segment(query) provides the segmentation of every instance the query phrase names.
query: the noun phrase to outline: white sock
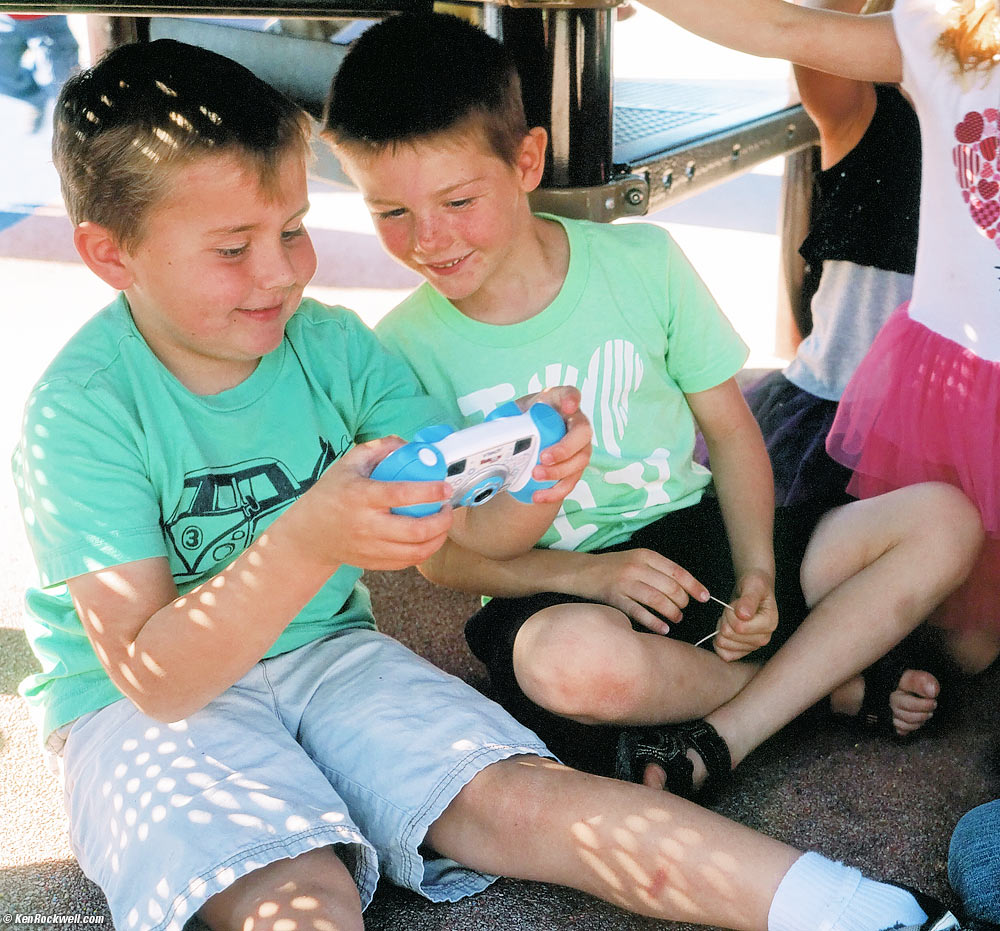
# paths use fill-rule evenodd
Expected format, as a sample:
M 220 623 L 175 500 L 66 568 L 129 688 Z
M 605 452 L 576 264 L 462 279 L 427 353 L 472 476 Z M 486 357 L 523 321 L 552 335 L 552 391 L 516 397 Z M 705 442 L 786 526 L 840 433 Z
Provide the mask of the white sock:
M 884 931 L 896 925 L 919 925 L 928 918 L 910 893 L 897 887 L 866 879 L 858 870 L 830 860 L 813 851 L 801 856 L 792 866 L 779 885 L 772 902 L 768 917 L 768 931 Z

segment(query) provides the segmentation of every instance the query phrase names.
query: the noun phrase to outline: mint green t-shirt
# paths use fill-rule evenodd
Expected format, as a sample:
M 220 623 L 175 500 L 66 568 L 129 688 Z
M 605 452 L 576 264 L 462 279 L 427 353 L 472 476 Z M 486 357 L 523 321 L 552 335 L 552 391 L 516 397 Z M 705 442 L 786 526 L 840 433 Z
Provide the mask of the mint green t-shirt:
M 395 433 L 405 436 L 442 418 L 442 408 L 423 393 L 406 367 L 382 348 L 368 327 L 351 312 L 306 299 L 288 323 L 283 342 L 237 387 L 209 397 L 192 394 L 163 367 L 136 329 L 123 296 L 92 318 L 57 356 L 28 398 L 21 441 L 13 456 L 13 469 L 27 533 L 41 577 L 41 586 L 28 590 L 25 630 L 42 669 L 20 686 L 44 733 L 122 697 L 99 663 L 72 604 L 65 581 L 78 575 L 154 556 L 167 558 L 181 594 L 223 570 L 353 444 Z M 342 566 L 281 634 L 266 655 L 285 652 L 345 627 L 375 627 L 368 594 L 359 581 L 361 569 Z
M 696 504 L 710 480 L 709 472 L 693 460 L 696 428 L 685 395 L 713 388 L 737 373 L 749 352 L 677 245 L 665 230 L 651 224 L 609 225 L 547 217 L 562 224 L 570 241 L 569 269 L 560 292 L 546 309 L 526 321 L 511 325 L 493 325 L 469 319 L 425 282 L 375 328 L 384 343 L 408 362 L 427 392 L 449 405 L 454 424 L 478 423 L 499 404 L 548 387 L 571 384 L 582 391 L 582 408 L 593 424 L 594 444 L 590 465 L 542 539 L 541 546 L 588 551 L 617 543 L 667 512 Z

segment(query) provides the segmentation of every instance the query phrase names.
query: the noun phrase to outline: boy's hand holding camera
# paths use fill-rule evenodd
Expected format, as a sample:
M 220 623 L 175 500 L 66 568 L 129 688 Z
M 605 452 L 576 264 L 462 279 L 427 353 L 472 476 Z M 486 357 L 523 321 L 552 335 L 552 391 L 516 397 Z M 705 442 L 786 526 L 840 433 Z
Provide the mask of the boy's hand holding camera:
M 377 481 L 369 478 L 376 465 L 405 442 L 398 437 L 388 437 L 356 446 L 329 468 L 288 517 L 296 522 L 294 532 L 306 559 L 328 565 L 332 573 L 341 564 L 379 570 L 401 569 L 424 562 L 451 536 L 473 550 L 495 558 L 516 555 L 533 546 L 551 522 L 560 503 L 576 484 L 590 458 L 591 432 L 589 421 L 579 409 L 580 394 L 576 388 L 559 387 L 517 399 L 522 411 L 539 402 L 547 403 L 562 415 L 567 433 L 557 442 L 543 450 L 531 476 L 538 481 L 555 481 L 554 486 L 536 491 L 531 505 L 525 506 L 507 495 L 499 495 L 480 507 L 453 509 L 446 503 L 437 513 L 419 517 L 394 514 L 391 509 L 429 502 L 448 502 L 452 492 L 446 481 Z
M 534 504 L 560 504 L 576 485 L 590 460 L 592 445 L 592 429 L 589 421 L 580 409 L 580 393 L 578 389 L 566 386 L 558 386 L 517 400 L 518 406 L 523 410 L 530 408 L 532 404 L 540 402 L 548 404 L 561 414 L 566 426 L 566 434 L 556 443 L 541 451 L 539 465 L 535 467 L 531 477 L 538 481 L 556 481 L 554 486 L 537 491 L 532 499 Z

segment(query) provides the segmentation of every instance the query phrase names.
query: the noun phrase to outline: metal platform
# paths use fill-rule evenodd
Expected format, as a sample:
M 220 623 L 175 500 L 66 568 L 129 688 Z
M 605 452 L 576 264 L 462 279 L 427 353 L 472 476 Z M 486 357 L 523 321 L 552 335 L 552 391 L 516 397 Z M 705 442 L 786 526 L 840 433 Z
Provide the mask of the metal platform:
M 644 214 L 738 174 L 767 159 L 797 150 L 816 141 L 816 130 L 799 106 L 789 106 L 785 82 L 734 81 L 614 81 L 611 53 L 616 0 L 545 0 L 522 5 L 474 4 L 484 28 L 507 45 L 520 70 L 529 124 L 544 126 L 549 134 L 546 173 L 531 202 L 536 209 L 601 221 Z M 284 18 L 379 17 L 392 12 L 431 8 L 431 0 L 228 0 L 221 6 L 210 0 L 0 0 L 0 11 L 86 13 L 108 16 L 110 43 L 147 38 L 157 18 L 170 17 L 181 24 L 190 16 L 184 38 L 234 57 L 317 113 L 343 49 L 329 44 L 219 25 L 219 17 L 242 18 L 270 15 Z M 193 26 L 211 16 L 214 24 Z
M 789 89 L 784 81 L 743 81 L 621 80 L 614 82 L 612 146 L 614 171 L 606 184 L 577 187 L 547 186 L 532 195 L 534 209 L 605 221 L 621 216 L 642 215 L 680 200 L 745 171 L 759 163 L 816 143 L 818 136 L 814 125 L 799 105 L 789 103 Z

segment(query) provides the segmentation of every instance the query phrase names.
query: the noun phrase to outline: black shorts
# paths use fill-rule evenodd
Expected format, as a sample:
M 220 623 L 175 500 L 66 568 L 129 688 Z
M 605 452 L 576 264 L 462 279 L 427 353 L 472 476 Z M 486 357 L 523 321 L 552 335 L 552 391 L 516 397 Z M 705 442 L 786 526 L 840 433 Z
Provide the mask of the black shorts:
M 551 749 L 566 761 L 594 772 L 609 773 L 619 728 L 583 725 L 556 715 L 534 704 L 520 689 L 513 671 L 513 647 L 518 631 L 529 618 L 545 608 L 565 603 L 588 603 L 590 599 L 554 592 L 546 592 L 519 598 L 494 598 L 466 622 L 465 633 L 471 650 L 489 670 L 492 697 L 545 740 Z M 714 595 L 728 602 L 735 586 L 735 575 L 725 526 L 717 499 L 707 493 L 698 504 L 670 513 L 637 531 L 627 541 L 593 552 L 602 553 L 644 548 L 656 551 L 686 569 Z M 748 656 L 752 662 L 765 663 L 787 640 L 809 612 L 800 584 L 800 565 L 815 527 L 829 506 L 821 504 L 803 504 L 775 509 L 774 545 L 779 623 L 769 643 Z M 671 623 L 669 637 L 693 644 L 714 631 L 723 609 L 714 602 L 702 603 L 691 600 L 685 609 L 682 623 Z M 661 636 L 635 624 L 636 631 L 652 636 Z M 703 648 L 712 649 L 711 640 Z

